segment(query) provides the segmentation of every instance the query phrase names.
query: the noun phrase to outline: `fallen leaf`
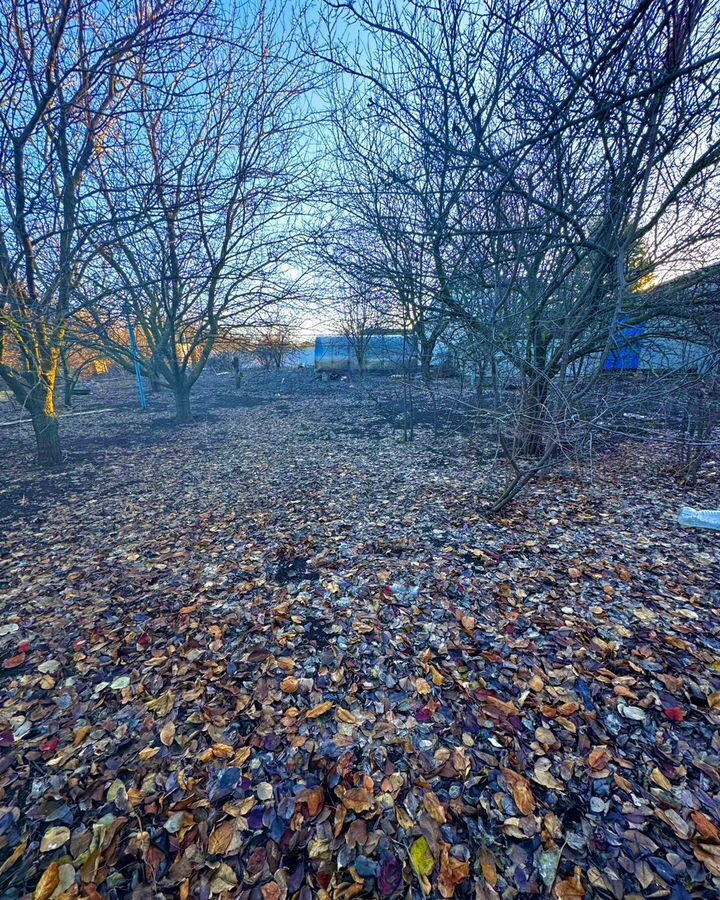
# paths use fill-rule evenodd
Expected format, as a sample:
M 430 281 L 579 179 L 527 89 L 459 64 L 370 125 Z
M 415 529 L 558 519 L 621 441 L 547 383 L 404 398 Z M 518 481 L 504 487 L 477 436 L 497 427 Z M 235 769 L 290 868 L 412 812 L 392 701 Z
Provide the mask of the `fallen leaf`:
M 331 701 L 326 701 L 316 706 L 307 713 L 307 718 L 312 719 L 320 717 L 324 715 L 332 709 L 335 704 Z
M 412 846 L 410 852 L 410 856 L 412 865 L 417 874 L 424 877 L 428 877 L 432 872 L 435 866 L 435 862 L 426 839 L 423 835 L 415 841 Z
M 43 835 L 40 845 L 41 852 L 47 852 L 54 851 L 68 842 L 71 836 L 70 829 L 65 826 L 56 826 L 48 828 Z
M 37 885 L 33 894 L 33 900 L 48 900 L 54 893 L 60 882 L 60 867 L 58 861 L 53 861 L 43 873 Z

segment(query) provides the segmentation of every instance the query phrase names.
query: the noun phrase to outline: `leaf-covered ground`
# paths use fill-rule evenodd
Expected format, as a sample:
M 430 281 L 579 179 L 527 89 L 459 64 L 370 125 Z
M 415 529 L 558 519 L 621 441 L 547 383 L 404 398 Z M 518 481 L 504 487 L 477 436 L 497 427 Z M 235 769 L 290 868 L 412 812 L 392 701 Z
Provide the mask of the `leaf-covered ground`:
M 691 494 L 669 477 L 667 450 L 624 445 L 597 461 L 592 483 L 559 472 L 493 522 L 481 516 L 484 474 L 463 436 L 434 440 L 424 432 L 409 446 L 373 417 L 373 402 L 347 383 L 318 386 L 309 378 L 247 387 L 241 403 L 228 387 L 205 386 L 195 425 L 174 429 L 165 398 L 144 415 L 132 409 L 129 392 L 118 411 L 64 421 L 71 466 L 50 476 L 27 471 L 28 430 L 1 429 L 4 448 L 0 641 L 0 894 L 4 897 L 246 897 L 250 898 L 371 897 L 715 897 L 720 889 L 720 638 L 717 618 L 720 548 L 718 534 L 680 529 L 673 521 L 681 504 L 718 505 L 717 469 Z M 84 406 L 113 404 L 108 388 Z

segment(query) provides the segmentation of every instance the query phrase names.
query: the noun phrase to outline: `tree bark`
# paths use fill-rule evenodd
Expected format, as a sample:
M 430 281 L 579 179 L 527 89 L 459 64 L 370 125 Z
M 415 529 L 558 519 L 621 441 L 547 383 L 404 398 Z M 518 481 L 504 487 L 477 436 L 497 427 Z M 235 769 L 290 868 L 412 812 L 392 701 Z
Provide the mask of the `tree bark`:
M 420 358 L 421 377 L 426 384 L 430 383 L 432 375 L 432 359 L 435 346 L 435 341 L 422 341 L 419 354 Z
M 175 391 L 176 413 L 176 421 L 181 424 L 191 423 L 192 419 L 190 403 L 190 389 L 186 387 L 178 387 Z
M 37 456 L 39 465 L 43 467 L 55 467 L 61 465 L 63 461 L 59 433 L 58 420 L 54 413 L 50 414 L 43 409 L 36 409 L 30 414 L 36 440 Z
M 543 378 L 537 378 L 530 383 L 521 401 L 518 424 L 518 438 L 516 444 L 519 454 L 528 457 L 542 457 L 545 450 L 545 428 L 547 416 L 546 404 L 548 393 L 547 381 Z

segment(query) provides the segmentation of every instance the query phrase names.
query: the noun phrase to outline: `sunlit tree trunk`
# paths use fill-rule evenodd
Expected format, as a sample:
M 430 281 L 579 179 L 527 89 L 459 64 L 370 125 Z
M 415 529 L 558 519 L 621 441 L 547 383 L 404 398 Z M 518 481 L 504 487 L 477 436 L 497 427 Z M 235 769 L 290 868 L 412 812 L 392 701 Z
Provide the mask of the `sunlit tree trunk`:
M 37 460 L 41 467 L 54 467 L 62 464 L 63 458 L 60 441 L 59 426 L 54 399 L 54 393 L 59 359 L 55 359 L 49 366 L 49 371 L 43 373 L 38 381 L 29 392 L 24 402 L 30 414 L 36 441 Z

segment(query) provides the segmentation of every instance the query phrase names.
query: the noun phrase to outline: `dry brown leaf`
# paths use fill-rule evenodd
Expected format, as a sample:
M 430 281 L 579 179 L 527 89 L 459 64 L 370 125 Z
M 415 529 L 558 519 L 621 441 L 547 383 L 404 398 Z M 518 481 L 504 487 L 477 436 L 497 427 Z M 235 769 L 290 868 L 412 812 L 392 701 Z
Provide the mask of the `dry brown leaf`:
M 546 757 L 541 757 L 536 762 L 534 767 L 533 780 L 550 790 L 561 791 L 565 791 L 565 785 L 561 782 L 551 773 L 550 769 L 552 764 L 550 759 Z
M 456 887 L 466 880 L 470 874 L 470 866 L 469 862 L 456 859 L 449 854 L 449 848 L 447 844 L 443 844 L 441 848 L 440 861 L 440 872 L 438 878 L 438 890 L 443 898 L 453 898 Z
M 536 806 L 535 799 L 530 784 L 524 776 L 510 769 L 503 768 L 502 772 L 507 782 L 511 789 L 514 801 L 518 809 L 524 816 L 528 816 L 534 813 Z
M 232 764 L 235 766 L 240 767 L 247 761 L 251 754 L 251 747 L 243 747 L 237 751 L 232 759 Z
M 655 815 L 667 824 L 679 838 L 686 840 L 691 837 L 694 830 L 692 824 L 684 820 L 674 809 L 662 810 L 655 810 Z
M 708 870 L 715 878 L 720 878 L 720 848 L 717 844 L 699 843 L 693 847 L 694 855 Z
M 584 900 L 585 896 L 585 889 L 582 883 L 581 872 L 580 868 L 576 867 L 573 876 L 557 883 L 554 889 L 557 900 Z
M 208 852 L 212 855 L 224 854 L 229 845 L 235 831 L 235 823 L 232 819 L 216 827 L 210 835 L 208 842 Z
M 166 747 L 170 747 L 174 741 L 176 731 L 176 727 L 173 722 L 169 722 L 160 730 L 160 740 Z
M 17 846 L 10 856 L 0 865 L 0 876 L 8 870 L 22 857 L 28 846 L 28 840 L 25 840 Z
M 168 691 L 157 698 L 148 702 L 146 705 L 148 710 L 156 713 L 158 717 L 164 717 L 168 715 L 173 708 L 175 701 L 175 696 L 172 691 Z
M 537 675 L 533 675 L 528 683 L 530 688 L 535 692 L 539 692 L 543 690 L 544 686 L 544 681 Z
M 699 811 L 692 811 L 691 816 L 699 834 L 701 840 L 705 843 L 709 843 L 720 844 L 720 829 L 703 813 Z
M 146 761 L 153 758 L 155 756 L 160 752 L 160 747 L 147 747 L 140 750 L 138 756 L 141 761 Z
M 489 885 L 494 888 L 497 883 L 498 877 L 495 857 L 489 849 L 485 848 L 480 850 L 479 859 L 481 865 L 484 878 Z
M 603 746 L 597 746 L 592 749 L 588 756 L 587 761 L 589 767 L 594 770 L 601 770 L 605 769 L 610 759 L 610 754 L 607 748 Z
M 425 794 L 423 802 L 425 808 L 430 815 L 437 823 L 441 825 L 446 823 L 447 819 L 444 807 L 435 793 L 430 791 Z
M 359 813 L 371 809 L 374 805 L 374 799 L 372 794 L 364 788 L 353 788 L 346 791 L 342 799 L 343 805 L 349 809 Z
M 332 709 L 334 705 L 333 701 L 326 701 L 311 709 L 307 714 L 307 718 L 310 719 L 321 717 Z
M 315 787 L 304 792 L 302 796 L 307 804 L 309 817 L 313 818 L 323 809 L 325 801 L 325 795 L 322 787 Z

